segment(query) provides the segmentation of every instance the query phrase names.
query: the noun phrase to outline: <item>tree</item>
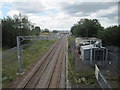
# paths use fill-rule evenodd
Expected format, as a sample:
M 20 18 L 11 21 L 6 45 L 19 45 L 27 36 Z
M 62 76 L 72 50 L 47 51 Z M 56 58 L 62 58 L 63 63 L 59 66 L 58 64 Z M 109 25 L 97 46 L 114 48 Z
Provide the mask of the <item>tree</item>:
M 103 29 L 103 28 L 97 19 L 81 19 L 81 20 L 76 23 L 78 24 L 73 24 L 75 25 L 71 27 L 71 33 L 76 36 L 89 37 L 96 36 L 98 31 L 99 30 Z
M 39 35 L 41 31 L 40 27 L 36 26 L 35 28 L 36 36 L 38 36 Z
M 118 36 L 120 36 L 120 25 L 118 26 L 114 25 L 116 26 L 111 26 L 105 29 L 98 32 L 97 37 L 102 39 L 103 40 L 103 44 L 106 45 L 110 45 L 119 46 L 120 48 L 120 39 L 119 41 Z
M 58 33 L 60 31 L 56 30 L 51 31 L 54 33 Z
M 30 28 L 31 30 L 33 26 L 31 22 L 29 21 L 27 16 L 25 15 L 20 14 L 18 15 L 14 15 L 13 21 L 14 19 L 15 24 L 11 26 L 14 26 L 15 30 L 16 28 L 17 30 L 18 35 L 23 35 L 21 36 L 30 35 Z
M 13 26 L 11 25 L 14 25 L 14 20 L 12 18 L 8 17 L 6 19 L 5 17 L 2 21 L 2 45 L 3 47 L 7 47 L 11 46 L 10 47 L 14 46 L 12 45 L 15 44 L 14 40 L 16 39 L 14 39 L 17 33 L 17 32 Z M 8 46 L 8 45 L 9 45 L 9 46 Z
M 28 19 L 27 16 L 19 14 L 20 15 L 14 15 L 14 17 L 13 18 L 9 17 L 9 16 L 1 20 L 2 22 L 2 46 L 5 47 L 10 47 L 8 48 L 16 46 L 16 36 L 24 36 L 32 34 L 31 33 L 30 29 L 32 28 L 32 24 L 31 23 Z
M 80 30 L 81 30 L 79 26 L 80 25 L 75 24 L 77 25 L 75 25 L 72 27 L 71 28 L 71 33 L 75 36 L 82 36 L 80 34 Z
M 46 32 L 46 33 L 50 33 L 49 29 L 45 28 L 43 31 L 43 33 Z

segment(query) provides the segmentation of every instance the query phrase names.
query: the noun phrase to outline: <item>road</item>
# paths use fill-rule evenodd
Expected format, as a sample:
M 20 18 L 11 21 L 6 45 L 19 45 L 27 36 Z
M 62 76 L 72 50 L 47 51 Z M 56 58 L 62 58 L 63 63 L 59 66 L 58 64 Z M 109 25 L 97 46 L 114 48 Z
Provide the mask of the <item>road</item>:
M 27 75 L 27 76 L 22 79 L 15 88 L 20 88 L 24 90 L 26 88 L 33 88 L 31 89 L 38 88 L 65 88 L 66 81 L 65 77 L 66 73 L 65 74 L 66 59 L 67 43 L 67 36 L 65 36 L 63 37 L 56 41 L 56 42 L 48 51 L 43 57 L 31 70 Z

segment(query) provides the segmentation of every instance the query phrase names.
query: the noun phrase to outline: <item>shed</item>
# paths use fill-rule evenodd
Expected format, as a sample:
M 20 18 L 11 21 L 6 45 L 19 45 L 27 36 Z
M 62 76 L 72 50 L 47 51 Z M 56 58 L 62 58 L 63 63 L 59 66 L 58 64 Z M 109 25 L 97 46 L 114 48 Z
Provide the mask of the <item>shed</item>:
M 86 46 L 81 46 L 80 48 L 82 61 L 86 62 L 84 63 L 89 63 L 90 61 L 90 57 L 91 53 L 90 55 L 91 51 L 90 53 L 92 47 L 94 46 L 92 45 L 84 45 Z
M 77 49 L 79 46 L 86 45 L 94 44 L 96 42 L 101 42 L 102 44 L 102 40 L 94 37 L 77 37 L 75 40 L 75 44 Z
M 106 63 L 107 59 L 107 49 L 104 47 L 97 47 L 94 45 L 90 44 L 90 45 L 81 46 L 80 48 L 82 61 L 85 63 L 89 63 L 94 64 L 104 65 Z

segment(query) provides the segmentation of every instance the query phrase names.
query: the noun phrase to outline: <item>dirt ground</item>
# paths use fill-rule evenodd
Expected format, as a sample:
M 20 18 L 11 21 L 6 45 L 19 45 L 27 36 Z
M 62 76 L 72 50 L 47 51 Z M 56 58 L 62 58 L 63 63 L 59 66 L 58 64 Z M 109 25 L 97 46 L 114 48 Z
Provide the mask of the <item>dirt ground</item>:
M 91 64 L 84 64 L 82 60 L 80 58 L 80 54 L 79 56 L 78 51 L 76 47 L 75 48 L 75 43 L 73 42 L 71 42 L 71 48 L 72 48 L 71 52 L 75 53 L 74 54 L 74 62 L 76 71 L 81 72 L 88 71 L 89 70 L 93 70 L 93 68 L 89 65 Z M 74 51 L 72 51 L 72 50 L 73 50 Z

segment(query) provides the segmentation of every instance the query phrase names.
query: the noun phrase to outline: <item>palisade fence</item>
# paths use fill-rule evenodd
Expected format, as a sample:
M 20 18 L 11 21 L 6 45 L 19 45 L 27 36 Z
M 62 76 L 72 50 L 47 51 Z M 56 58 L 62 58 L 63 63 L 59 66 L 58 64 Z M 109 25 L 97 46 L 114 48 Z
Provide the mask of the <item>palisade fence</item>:
M 103 90 L 106 89 L 112 90 L 112 89 L 105 78 L 104 77 L 100 71 L 97 65 L 95 65 L 95 76 L 98 81 L 99 85 L 101 86 Z

